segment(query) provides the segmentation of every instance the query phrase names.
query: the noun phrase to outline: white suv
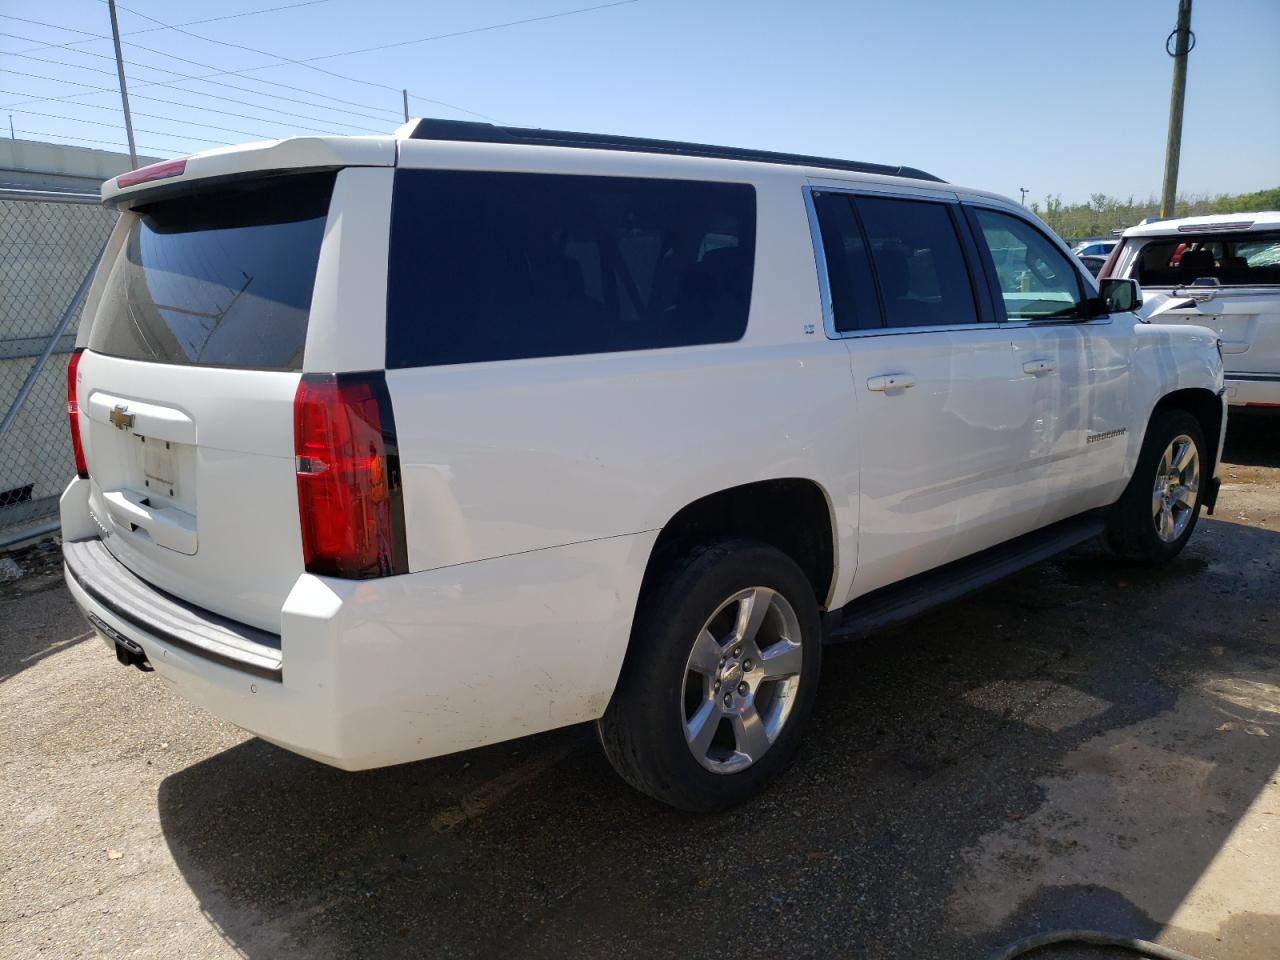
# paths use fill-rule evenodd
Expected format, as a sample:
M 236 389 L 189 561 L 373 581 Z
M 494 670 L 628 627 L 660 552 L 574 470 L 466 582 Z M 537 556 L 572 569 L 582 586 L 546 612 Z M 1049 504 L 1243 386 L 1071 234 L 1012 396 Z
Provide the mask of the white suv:
M 280 746 L 352 771 L 424 758 L 591 720 L 615 768 L 636 787 L 684 809 L 718 809 L 748 797 L 792 758 L 815 695 L 823 642 L 875 631 L 1095 535 L 1147 562 L 1176 555 L 1214 498 L 1225 411 L 1220 357 L 1209 329 L 1145 324 L 1136 317 L 1137 284 L 1117 279 L 1099 290 L 1064 245 L 1018 204 L 904 168 L 655 141 L 422 120 L 384 138 L 299 139 L 219 150 L 133 172 L 104 185 L 103 200 L 123 211 L 91 290 L 67 390 L 78 473 L 61 500 L 67 579 L 72 594 L 121 661 L 153 669 L 180 694 Z
M 1137 279 L 1148 295 L 1141 314 L 1160 323 L 1185 323 L 1215 329 L 1222 343 L 1228 403 L 1245 412 L 1280 411 L 1280 211 L 1194 217 L 1154 222 L 1125 230 L 1121 246 L 1101 275 Z

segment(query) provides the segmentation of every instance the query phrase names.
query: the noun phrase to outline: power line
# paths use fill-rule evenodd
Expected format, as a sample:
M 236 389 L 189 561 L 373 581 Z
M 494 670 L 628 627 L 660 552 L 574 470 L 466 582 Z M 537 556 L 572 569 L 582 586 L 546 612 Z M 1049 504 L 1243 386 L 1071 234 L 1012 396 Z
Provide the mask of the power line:
M 173 54 L 129 42 L 129 45 L 164 57 L 215 71 L 210 74 L 198 76 L 186 74 L 171 69 L 128 61 L 125 63 L 164 71 L 187 80 L 201 80 L 214 83 L 211 78 L 238 74 L 236 70 L 223 70 L 213 65 L 187 59 Z M 257 77 L 244 77 L 249 81 L 304 93 L 323 99 L 385 113 L 394 118 L 400 117 L 398 111 L 347 100 L 306 88 Z M 83 50 L 70 49 L 76 41 L 59 44 L 47 44 L 32 49 L 36 51 L 53 48 L 67 49 L 71 53 L 114 61 L 114 57 Z M 36 38 L 0 31 L 0 35 L 35 43 L 42 43 Z M 89 32 L 67 27 L 59 27 L 59 29 L 80 33 L 87 33 L 96 39 L 111 39 L 103 35 L 93 34 Z M 35 60 L 26 51 L 15 51 L 5 54 L 9 56 L 20 56 Z M 227 84 L 221 84 L 249 92 L 259 92 Z M 170 81 L 150 81 L 167 85 L 175 85 Z M 264 96 L 280 96 L 275 94 L 260 93 Z
M 178 33 L 196 39 L 272 58 L 280 62 L 226 72 L 239 75 L 255 70 L 287 64 L 298 66 L 338 79 L 400 93 L 401 88 L 382 83 L 360 79 L 316 66 L 308 61 L 343 55 L 337 54 L 301 59 L 295 59 L 247 45 L 200 35 L 166 23 L 132 8 L 119 4 L 120 9 L 155 23 L 168 27 Z M 494 117 L 437 99 L 418 97 L 422 100 L 440 105 L 456 111 L 492 121 Z M 631 3 L 637 0 L 617 0 L 618 3 Z
M 328 105 L 247 88 L 225 82 L 183 74 L 168 69 L 126 60 L 126 64 L 144 69 L 157 70 L 252 95 L 315 107 L 332 112 L 342 113 L 383 123 L 383 118 Z M 133 87 L 164 86 L 196 95 L 281 113 L 288 113 L 265 105 L 245 103 L 242 99 L 226 97 L 200 90 L 193 90 L 179 86 L 185 79 L 163 81 L 151 80 L 134 83 Z M 79 64 L 39 57 L 24 53 L 12 53 L 8 56 L 16 56 L 37 62 L 51 64 L 115 77 L 115 71 Z M 61 96 L 36 98 L 11 105 L 17 107 L 28 103 L 47 102 L 72 102 L 76 97 L 90 96 L 94 93 L 78 93 Z M 87 51 L 67 51 L 83 54 Z M 19 71 L 9 71 L 21 75 Z
M 103 141 L 90 138 L 78 137 L 18 127 L 14 131 L 41 137 L 51 137 L 56 139 L 76 141 L 80 143 L 91 143 L 101 145 L 120 147 L 124 147 L 128 144 L 112 141 Z M 163 153 L 172 152 L 173 147 L 161 147 L 139 144 L 137 146 L 141 149 Z
M 279 139 L 266 134 L 258 133 L 193 121 L 183 118 L 134 111 L 136 116 L 145 117 L 149 119 L 156 119 L 191 126 L 220 131 L 267 140 L 272 139 Z M 19 108 L 15 108 L 15 112 L 51 117 L 79 122 L 95 122 L 80 118 L 40 113 Z M 117 108 L 93 104 L 78 104 L 78 106 L 113 111 Z M 24 95 L 20 92 L 0 89 L 0 93 L 11 95 Z
M 242 114 L 210 107 L 134 93 L 130 97 L 134 99 L 160 103 L 245 119 L 255 120 L 272 123 L 279 123 L 276 119 Z M 87 87 L 96 92 L 116 93 L 113 88 L 78 81 L 0 67 L 0 73 L 9 73 L 16 76 Z M 384 133 L 384 130 L 335 121 L 324 118 L 298 114 L 269 107 L 263 107 L 256 104 L 241 104 L 245 106 L 281 114 L 290 117 L 346 127 L 354 130 L 371 133 Z M 73 106 L 97 107 L 97 104 L 83 104 L 72 101 L 63 101 Z M 211 94 L 204 94 L 194 91 L 185 91 L 197 95 L 217 97 Z M 239 102 L 230 98 L 216 97 L 220 99 L 235 103 Z M 110 73 L 104 69 L 102 73 Z
M 19 113 L 46 118 L 57 119 L 81 123 L 118 128 L 119 124 L 34 111 L 18 110 Z M 136 128 L 139 132 L 172 137 L 182 140 L 189 140 L 220 145 L 227 145 L 226 140 L 216 140 L 192 136 L 185 134 L 176 134 L 170 131 L 147 130 L 140 128 Z M 172 118 L 159 117 L 159 119 L 168 120 Z M 258 136 L 254 134 L 245 134 L 249 136 Z
M 210 126 L 205 124 L 196 123 L 185 118 L 151 114 L 134 111 L 135 115 L 145 117 L 198 126 Z M 271 122 L 275 122 L 264 118 L 207 108 L 197 108 L 213 113 L 224 114 L 235 118 Z M 71 106 L 99 110 L 118 111 L 117 107 L 86 103 L 70 103 Z M 306 128 L 294 126 L 292 128 L 328 136 L 337 136 L 337 134 L 315 128 Z M 265 135 L 254 134 L 220 127 L 210 127 L 214 129 L 220 129 L 235 133 L 243 133 L 250 136 L 259 136 L 266 139 L 274 139 Z M 172 105 L 191 107 L 191 105 L 176 101 L 160 100 L 160 102 Z M 25 112 L 20 107 L 6 108 Z M 15 93 L 12 91 L 0 90 L 0 93 Z M 158 98 L 135 98 L 153 100 Z
M 305 58 L 299 62 L 305 65 L 310 62 L 390 49 L 496 30 L 514 26 L 546 21 L 636 3 L 640 0 L 615 0 L 609 2 L 562 12 L 515 20 L 424 37 Z M 263 69 L 265 67 L 257 67 L 250 70 Z

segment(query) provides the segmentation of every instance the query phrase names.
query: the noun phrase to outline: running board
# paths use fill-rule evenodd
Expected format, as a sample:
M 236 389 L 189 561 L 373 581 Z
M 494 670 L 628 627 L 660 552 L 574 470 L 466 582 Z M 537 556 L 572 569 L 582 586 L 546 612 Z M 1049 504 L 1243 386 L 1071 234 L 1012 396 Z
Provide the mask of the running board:
M 871 592 L 828 614 L 825 619 L 825 638 L 828 643 L 853 640 L 910 620 L 934 608 L 986 587 L 1026 568 L 1096 537 L 1106 528 L 1105 513 L 1093 511 L 1060 522 L 978 553 Z

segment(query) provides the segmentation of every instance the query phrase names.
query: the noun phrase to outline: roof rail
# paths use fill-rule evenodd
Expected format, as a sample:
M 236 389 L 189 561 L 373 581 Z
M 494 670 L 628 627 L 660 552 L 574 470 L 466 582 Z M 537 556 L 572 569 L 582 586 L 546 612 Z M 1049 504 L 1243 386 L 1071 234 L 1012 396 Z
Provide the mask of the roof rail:
M 518 144 L 665 154 L 827 168 L 856 172 L 942 182 L 941 178 L 916 168 L 778 152 L 635 137 L 504 126 L 481 122 L 425 118 L 409 124 L 408 139 L 465 142 Z

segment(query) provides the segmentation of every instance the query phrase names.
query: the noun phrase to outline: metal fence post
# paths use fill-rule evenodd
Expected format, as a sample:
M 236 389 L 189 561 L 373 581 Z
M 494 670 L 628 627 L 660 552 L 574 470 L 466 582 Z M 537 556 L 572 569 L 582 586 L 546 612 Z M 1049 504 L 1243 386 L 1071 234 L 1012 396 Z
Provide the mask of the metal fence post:
M 54 349 L 86 295 L 105 248 L 105 242 L 83 277 L 74 295 L 63 311 L 56 327 L 49 337 L 42 352 L 36 360 L 12 402 L 0 425 L 0 437 L 7 432 L 45 366 Z

